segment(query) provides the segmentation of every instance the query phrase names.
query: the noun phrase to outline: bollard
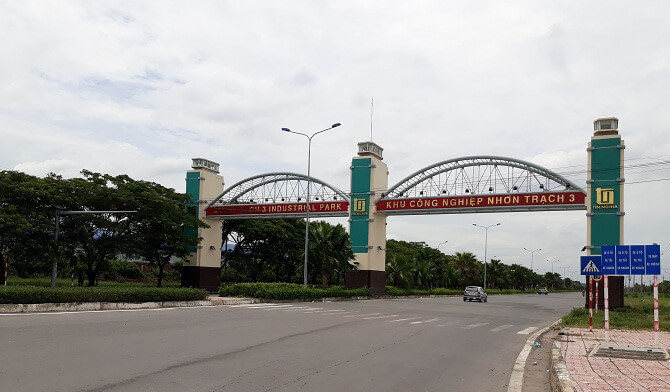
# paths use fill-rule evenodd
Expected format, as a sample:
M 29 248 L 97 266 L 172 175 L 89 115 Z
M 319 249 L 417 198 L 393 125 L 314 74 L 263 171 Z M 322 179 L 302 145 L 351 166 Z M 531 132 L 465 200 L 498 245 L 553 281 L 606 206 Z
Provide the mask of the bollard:
M 589 282 L 588 286 L 589 294 L 589 331 L 592 332 L 593 330 L 593 281 L 592 276 L 589 276 Z
M 654 302 L 654 336 L 655 346 L 659 346 L 659 314 L 658 310 L 659 306 L 658 293 L 658 276 L 654 274 L 654 284 L 653 288 Z
M 607 275 L 603 275 L 604 283 L 604 313 L 605 322 L 604 320 L 605 328 L 605 340 L 609 342 L 609 317 L 608 284 L 608 277 Z

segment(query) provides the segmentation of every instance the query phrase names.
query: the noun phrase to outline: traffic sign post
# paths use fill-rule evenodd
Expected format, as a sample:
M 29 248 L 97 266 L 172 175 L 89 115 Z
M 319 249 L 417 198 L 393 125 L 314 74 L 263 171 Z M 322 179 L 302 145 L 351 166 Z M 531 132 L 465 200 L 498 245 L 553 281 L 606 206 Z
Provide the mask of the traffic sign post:
M 658 276 L 654 274 L 654 286 L 653 290 L 654 298 L 654 335 L 655 346 L 658 346 L 659 342 L 659 319 L 658 308 L 659 304 L 658 297 Z
M 609 292 L 608 275 L 653 275 L 654 283 L 654 322 L 655 344 L 658 345 L 659 337 L 658 294 L 658 276 L 661 272 L 660 259 L 660 246 L 656 244 L 650 245 L 601 245 L 601 256 L 584 256 L 580 257 L 581 275 L 589 276 L 588 282 L 589 294 L 589 330 L 592 331 L 593 321 L 593 282 L 596 282 L 595 306 L 597 314 L 598 306 L 598 280 L 603 279 L 604 296 L 605 340 L 609 341 Z

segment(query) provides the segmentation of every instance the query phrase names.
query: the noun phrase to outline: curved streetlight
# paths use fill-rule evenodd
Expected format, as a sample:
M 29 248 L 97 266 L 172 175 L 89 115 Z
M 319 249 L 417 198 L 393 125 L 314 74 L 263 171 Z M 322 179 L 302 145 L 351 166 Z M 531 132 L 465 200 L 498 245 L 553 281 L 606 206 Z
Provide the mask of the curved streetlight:
M 304 253 L 304 285 L 307 286 L 307 274 L 308 256 L 309 234 L 309 215 L 310 205 L 311 167 L 311 146 L 312 138 L 316 135 L 337 127 L 342 125 L 339 123 L 335 123 L 327 128 L 316 132 L 311 135 L 308 135 L 304 133 L 292 131 L 288 128 L 281 128 L 282 131 L 305 136 L 308 140 L 308 160 L 307 183 L 306 212 L 305 238 Z
M 493 225 L 487 226 L 483 226 L 476 224 L 473 223 L 473 226 L 479 227 L 485 229 L 485 247 L 484 268 L 484 290 L 486 290 L 487 265 L 487 247 L 488 229 L 492 227 L 501 225 L 501 223 L 498 223 Z
M 543 250 L 541 248 L 539 249 L 534 250 L 528 249 L 524 247 L 523 249 L 526 251 L 532 252 L 531 253 L 531 272 L 535 272 L 533 270 L 533 256 L 535 252 Z
M 445 240 L 445 241 L 438 244 L 438 251 L 440 247 L 440 246 L 445 244 L 448 243 L 448 240 Z

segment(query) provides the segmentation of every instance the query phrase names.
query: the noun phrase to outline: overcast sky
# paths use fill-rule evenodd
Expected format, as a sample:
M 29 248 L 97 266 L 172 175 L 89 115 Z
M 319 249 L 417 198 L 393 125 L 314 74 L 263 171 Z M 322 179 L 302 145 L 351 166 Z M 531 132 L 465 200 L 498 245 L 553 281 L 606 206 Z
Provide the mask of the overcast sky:
M 315 138 L 312 153 L 312 175 L 349 191 L 349 164 L 359 141 L 370 139 L 370 100 L 374 97 L 373 140 L 383 147 L 392 185 L 413 172 L 438 161 L 470 155 L 499 155 L 526 160 L 562 173 L 578 171 L 568 178 L 584 187 L 588 143 L 594 118 L 616 116 L 626 146 L 625 243 L 660 243 L 666 253 L 670 244 L 670 163 L 670 122 L 670 3 L 663 1 L 634 2 L 476 1 L 250 1 L 141 1 L 0 1 L 0 170 L 18 170 L 41 176 L 51 171 L 70 177 L 85 169 L 155 181 L 184 192 L 184 178 L 193 157 L 204 157 L 218 162 L 228 185 L 252 175 L 275 171 L 306 172 L 306 140 L 280 131 L 281 126 L 310 133 L 340 121 L 343 126 Z M 586 212 L 557 212 L 389 217 L 388 238 L 437 244 L 448 239 L 441 251 L 472 251 L 484 259 L 484 231 L 471 225 L 503 223 L 489 232 L 488 256 L 530 266 L 530 255 L 522 248 L 544 249 L 535 254 L 534 267 L 539 273 L 552 269 L 548 260 L 556 260 L 555 271 L 577 278 L 579 252 L 586 240 Z

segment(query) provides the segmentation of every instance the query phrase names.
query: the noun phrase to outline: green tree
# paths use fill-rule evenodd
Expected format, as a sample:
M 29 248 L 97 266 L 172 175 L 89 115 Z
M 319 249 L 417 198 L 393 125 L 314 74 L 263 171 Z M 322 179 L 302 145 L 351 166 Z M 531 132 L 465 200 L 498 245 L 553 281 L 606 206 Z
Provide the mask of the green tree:
M 161 287 L 164 275 L 164 270 L 173 258 L 183 258 L 189 255 L 192 248 L 198 244 L 200 239 L 186 232 L 185 227 L 206 227 L 206 225 L 195 216 L 186 211 L 186 206 L 189 199 L 188 195 L 177 193 L 172 189 L 153 182 L 139 181 L 134 180 L 127 176 L 123 175 L 114 177 L 106 176 L 107 180 L 113 185 L 125 209 L 137 211 L 129 217 L 128 247 L 123 251 L 128 255 L 138 256 L 152 264 L 158 267 L 157 287 Z
M 335 226 L 323 221 L 317 221 L 310 224 L 310 246 L 309 255 L 316 263 L 321 274 L 321 283 L 323 287 L 327 287 L 332 276 L 339 273 L 341 274 L 352 268 L 352 265 L 348 262 L 354 258 L 354 254 L 350 246 L 349 236 L 344 227 L 339 224 Z
M 469 252 L 457 252 L 454 257 L 453 261 L 453 265 L 460 279 L 461 286 L 476 285 L 480 285 L 483 280 L 483 264 L 478 261 L 473 253 Z

